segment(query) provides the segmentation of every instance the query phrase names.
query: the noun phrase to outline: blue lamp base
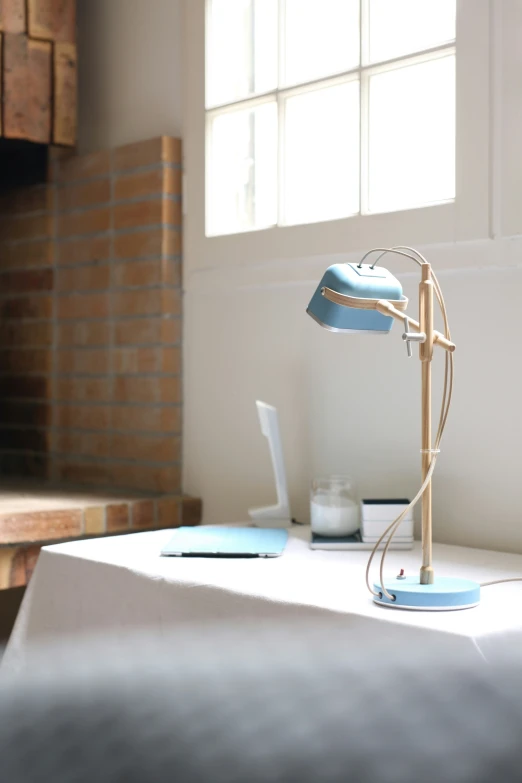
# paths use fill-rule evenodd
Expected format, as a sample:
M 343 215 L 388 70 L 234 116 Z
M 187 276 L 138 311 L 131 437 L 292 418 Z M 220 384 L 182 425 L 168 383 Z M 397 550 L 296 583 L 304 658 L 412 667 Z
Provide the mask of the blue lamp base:
M 390 600 L 382 591 L 380 583 L 373 583 L 378 595 L 374 597 L 374 602 L 381 605 L 399 609 L 406 609 L 422 611 L 449 611 L 476 607 L 480 601 L 480 585 L 474 581 L 458 578 L 436 577 L 434 584 L 421 585 L 418 576 L 398 578 L 383 582 L 386 589 L 396 600 Z

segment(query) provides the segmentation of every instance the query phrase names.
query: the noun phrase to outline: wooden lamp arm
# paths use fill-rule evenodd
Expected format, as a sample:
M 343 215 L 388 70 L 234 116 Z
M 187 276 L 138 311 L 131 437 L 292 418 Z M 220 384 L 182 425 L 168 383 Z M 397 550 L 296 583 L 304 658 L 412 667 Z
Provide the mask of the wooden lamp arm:
M 399 301 L 378 300 L 353 297 L 338 293 L 327 287 L 323 287 L 321 291 L 323 296 L 330 301 L 339 305 L 349 307 L 356 309 L 374 309 L 384 315 L 392 317 L 402 322 L 407 318 L 409 326 L 415 332 L 421 331 L 419 323 L 405 314 L 405 310 L 409 300 L 405 298 Z M 433 343 L 450 352 L 454 351 L 456 347 L 454 343 L 450 341 L 441 333 L 437 331 L 433 331 Z
M 390 316 L 402 322 L 407 318 L 409 326 L 415 332 L 421 331 L 419 323 L 396 308 L 387 300 L 378 300 L 374 308 L 379 312 L 384 315 Z M 456 347 L 454 343 L 450 341 L 441 333 L 435 330 L 433 332 L 433 343 L 450 352 L 454 352 Z

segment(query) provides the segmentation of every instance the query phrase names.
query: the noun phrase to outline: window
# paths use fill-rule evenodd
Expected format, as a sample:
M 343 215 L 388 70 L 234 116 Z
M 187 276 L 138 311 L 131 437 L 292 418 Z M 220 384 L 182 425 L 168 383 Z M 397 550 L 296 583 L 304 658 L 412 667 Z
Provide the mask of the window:
M 277 226 L 288 226 L 410 209 L 455 199 L 455 64 L 456 0 L 207 0 L 206 43 L 206 232 L 209 237 Z

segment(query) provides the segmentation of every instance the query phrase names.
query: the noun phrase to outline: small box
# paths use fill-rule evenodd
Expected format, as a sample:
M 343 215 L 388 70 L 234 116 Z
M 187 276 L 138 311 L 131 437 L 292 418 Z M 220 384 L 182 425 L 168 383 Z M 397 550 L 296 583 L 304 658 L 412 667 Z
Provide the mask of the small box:
M 376 543 L 390 525 L 411 502 L 407 499 L 366 499 L 361 502 L 361 535 L 364 542 L 371 543 Z M 413 541 L 413 513 L 411 508 L 398 527 L 394 536 L 394 541 Z

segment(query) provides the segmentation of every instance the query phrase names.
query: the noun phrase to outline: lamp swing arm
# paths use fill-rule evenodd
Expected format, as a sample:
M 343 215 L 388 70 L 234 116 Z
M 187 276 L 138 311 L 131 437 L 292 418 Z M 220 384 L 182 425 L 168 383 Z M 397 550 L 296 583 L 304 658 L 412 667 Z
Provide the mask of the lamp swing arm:
M 327 287 L 323 287 L 321 290 L 322 295 L 331 302 L 343 306 L 356 309 L 371 309 L 376 310 L 382 314 L 403 322 L 407 320 L 408 326 L 411 332 L 422 335 L 419 322 L 408 316 L 404 312 L 408 304 L 408 298 L 393 301 L 360 298 L 348 296 L 337 292 Z M 433 344 L 439 346 L 449 352 L 453 352 L 456 347 L 454 343 L 449 340 L 441 333 L 435 330 L 433 331 Z M 414 338 L 419 342 L 421 340 Z

